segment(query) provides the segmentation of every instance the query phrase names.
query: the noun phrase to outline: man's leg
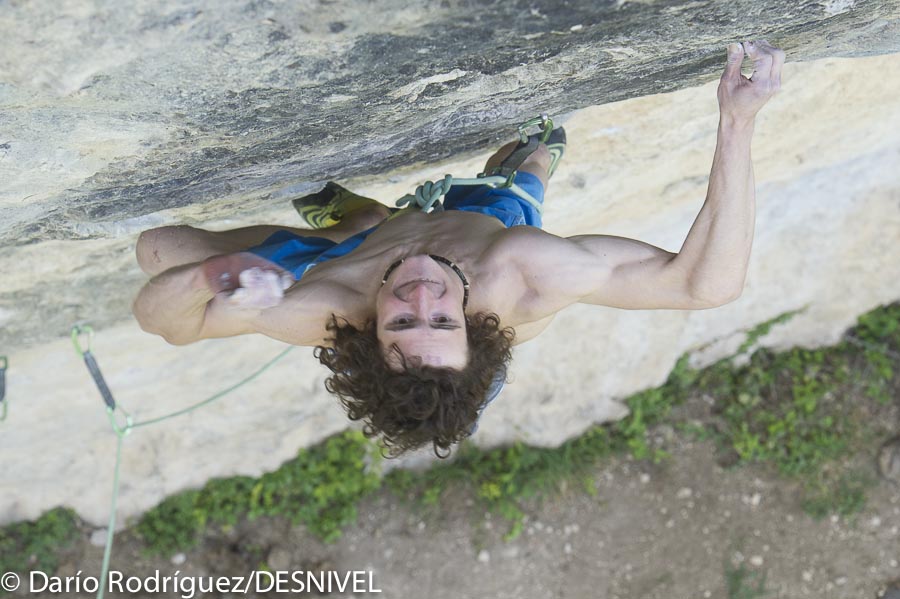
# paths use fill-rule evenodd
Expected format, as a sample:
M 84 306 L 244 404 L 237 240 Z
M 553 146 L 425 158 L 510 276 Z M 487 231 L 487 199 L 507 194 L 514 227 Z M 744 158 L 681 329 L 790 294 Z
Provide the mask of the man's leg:
M 550 153 L 545 144 L 540 144 L 535 152 L 532 153 L 520 166 L 517 170 L 530 173 L 538 177 L 542 184 L 546 193 L 549 178 L 548 173 L 551 160 Z M 512 153 L 519 143 L 518 141 L 513 141 L 503 146 L 493 155 L 487 161 L 483 172 L 488 173 L 495 168 L 499 167 L 502 162 Z
M 282 230 L 305 236 L 325 238 L 337 243 L 379 224 L 389 215 L 388 207 L 381 205 L 372 205 L 347 214 L 339 224 L 326 228 L 313 230 L 273 225 L 259 225 L 218 232 L 209 231 L 184 225 L 161 227 L 142 232 L 137 242 L 136 253 L 139 265 L 146 274 L 153 276 L 176 266 L 200 262 L 212 256 L 239 252 L 259 244 L 271 235 Z
M 494 187 L 489 185 L 453 186 L 446 194 L 443 205 L 445 210 L 462 210 L 481 213 L 497 218 L 507 227 L 522 225 L 541 227 L 541 209 L 553 162 L 551 153 L 546 145 L 539 144 L 535 150 L 523 160 L 517 169 L 515 182 L 518 187 L 518 191 L 504 187 Z M 489 174 L 504 162 L 516 149 L 518 142 L 512 142 L 500 148 L 486 163 L 485 172 Z

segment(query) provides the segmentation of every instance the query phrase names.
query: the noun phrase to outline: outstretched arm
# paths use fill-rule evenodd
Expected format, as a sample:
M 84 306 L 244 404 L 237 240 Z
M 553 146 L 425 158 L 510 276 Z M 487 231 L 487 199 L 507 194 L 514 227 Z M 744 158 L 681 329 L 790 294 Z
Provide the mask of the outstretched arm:
M 746 276 L 754 230 L 755 216 L 755 191 L 750 149 L 755 116 L 762 107 L 779 89 L 784 52 L 762 41 L 729 45 L 728 63 L 718 88 L 720 115 L 716 146 L 706 200 L 673 264 L 688 273 L 691 292 L 697 298 L 711 302 L 732 301 L 741 294 Z M 745 50 L 754 63 L 754 71 L 750 79 L 741 75 L 741 64 Z
M 526 319 L 544 316 L 574 302 L 599 304 L 628 309 L 698 309 L 715 307 L 732 301 L 740 295 L 744 284 L 752 241 L 755 213 L 754 183 L 750 154 L 750 145 L 755 114 L 779 88 L 784 53 L 764 42 L 749 42 L 743 47 L 737 43 L 729 47 L 728 62 L 718 89 L 720 116 L 717 143 L 706 200 L 678 254 L 639 241 L 610 235 L 583 235 L 562 239 L 537 231 L 517 233 L 517 237 L 532 237 L 522 245 L 523 271 L 531 273 L 524 278 L 529 291 L 517 311 Z M 740 70 L 745 50 L 754 62 L 755 70 L 751 78 L 742 76 Z

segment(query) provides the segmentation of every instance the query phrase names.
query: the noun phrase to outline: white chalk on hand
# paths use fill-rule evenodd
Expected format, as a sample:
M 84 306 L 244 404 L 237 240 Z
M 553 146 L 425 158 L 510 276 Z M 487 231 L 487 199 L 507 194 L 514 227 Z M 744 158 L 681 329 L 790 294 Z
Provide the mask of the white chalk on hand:
M 254 267 L 241 272 L 239 276 L 240 287 L 231 294 L 231 301 L 241 307 L 254 308 L 268 308 L 279 304 L 283 296 L 284 280 L 278 273 L 261 269 L 262 268 Z

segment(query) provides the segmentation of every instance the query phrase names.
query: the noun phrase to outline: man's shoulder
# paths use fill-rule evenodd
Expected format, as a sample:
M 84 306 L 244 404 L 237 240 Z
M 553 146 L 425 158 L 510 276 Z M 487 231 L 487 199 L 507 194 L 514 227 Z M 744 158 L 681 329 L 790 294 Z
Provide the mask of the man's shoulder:
M 502 229 L 494 235 L 488 251 L 498 255 L 505 255 L 510 258 L 518 257 L 523 252 L 530 253 L 535 244 L 545 244 L 549 238 L 559 238 L 537 227 L 521 225 Z
M 532 273 L 538 266 L 546 268 L 562 262 L 570 261 L 582 253 L 580 248 L 569 240 L 535 227 L 525 225 L 512 227 L 499 232 L 495 237 L 486 252 L 490 258 Z

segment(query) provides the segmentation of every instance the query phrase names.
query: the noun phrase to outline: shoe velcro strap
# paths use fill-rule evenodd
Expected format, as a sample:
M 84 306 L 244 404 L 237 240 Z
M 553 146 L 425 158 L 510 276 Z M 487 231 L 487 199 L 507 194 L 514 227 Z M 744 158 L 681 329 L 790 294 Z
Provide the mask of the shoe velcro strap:
M 524 143 L 520 142 L 509 156 L 502 161 L 499 167 L 495 168 L 491 174 L 495 175 L 499 175 L 507 177 L 517 170 L 526 159 L 538 149 L 540 142 L 538 134 L 529 137 L 528 142 Z

